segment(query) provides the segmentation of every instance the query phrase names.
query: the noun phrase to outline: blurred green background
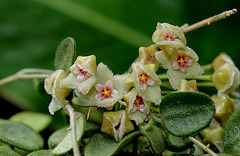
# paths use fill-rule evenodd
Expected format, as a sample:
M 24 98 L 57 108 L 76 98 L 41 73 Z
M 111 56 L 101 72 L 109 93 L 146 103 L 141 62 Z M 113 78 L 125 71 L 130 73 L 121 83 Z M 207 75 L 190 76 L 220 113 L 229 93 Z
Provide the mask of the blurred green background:
M 97 62 L 104 62 L 115 74 L 122 73 L 126 70 L 138 55 L 138 48 L 141 46 L 148 46 L 152 44 L 151 39 L 152 34 L 155 30 L 157 22 L 167 22 L 171 24 L 181 26 L 186 23 L 193 24 L 199 21 L 227 10 L 235 8 L 239 10 L 240 4 L 240 0 L 204 0 L 200 1 L 184 0 L 54 0 L 0 0 L 0 79 L 13 74 L 24 68 L 37 68 L 54 69 L 53 63 L 56 49 L 59 43 L 65 38 L 69 36 L 74 38 L 77 44 L 77 55 L 87 55 L 94 54 L 97 58 Z M 226 52 L 231 56 L 238 68 L 240 67 L 239 55 L 240 51 L 239 41 L 240 31 L 240 13 L 225 19 L 186 34 L 187 41 L 187 45 L 196 51 L 200 59 L 200 64 L 208 64 L 222 51 Z M 45 100 L 38 95 L 34 90 L 33 84 L 31 80 L 25 80 L 8 84 L 0 87 L 1 107 L 0 117 L 6 118 L 17 111 L 24 110 L 30 110 L 48 113 L 48 109 L 49 99 Z

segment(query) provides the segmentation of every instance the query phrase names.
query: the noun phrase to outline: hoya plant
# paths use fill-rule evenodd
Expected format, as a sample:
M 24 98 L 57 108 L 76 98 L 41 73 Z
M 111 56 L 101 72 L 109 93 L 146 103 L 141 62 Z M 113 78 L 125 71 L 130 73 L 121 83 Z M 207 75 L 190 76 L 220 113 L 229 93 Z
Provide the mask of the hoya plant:
M 50 115 L 34 112 L 21 112 L 14 115 L 9 119 L 0 119 L 0 155 L 24 155 L 33 156 L 44 155 L 48 156 L 57 155 L 91 156 L 126 155 L 162 155 L 166 156 L 177 155 L 240 155 L 240 121 L 239 94 L 238 89 L 240 82 L 240 71 L 227 53 L 221 53 L 207 65 L 200 65 L 197 51 L 188 46 L 185 33 L 237 13 L 237 9 L 233 9 L 207 19 L 193 25 L 184 25 L 180 27 L 167 23 L 156 23 L 156 30 L 153 29 L 152 44 L 146 47 L 139 47 L 139 57 L 134 61 L 126 72 L 121 74 L 116 74 L 103 62 L 94 55 L 84 56 L 76 56 L 76 43 L 72 37 L 65 38 L 60 44 L 57 49 L 54 64 L 56 70 L 36 69 L 24 69 L 15 74 L 0 81 L 0 85 L 21 79 L 39 79 L 35 83 L 37 89 L 43 97 L 52 97 L 48 107 Z M 65 126 L 57 130 L 46 139 L 41 136 L 40 132 L 48 127 L 56 111 L 61 111 L 67 122 Z

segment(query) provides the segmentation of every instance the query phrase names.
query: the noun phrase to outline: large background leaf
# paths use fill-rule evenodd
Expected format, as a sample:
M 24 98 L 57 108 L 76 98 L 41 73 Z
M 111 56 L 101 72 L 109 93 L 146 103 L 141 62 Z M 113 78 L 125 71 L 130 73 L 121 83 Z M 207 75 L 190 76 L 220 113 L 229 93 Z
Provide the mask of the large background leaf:
M 77 46 L 77 55 L 84 55 L 95 54 L 98 62 L 103 62 L 109 66 L 115 73 L 121 73 L 127 70 L 132 61 L 137 57 L 139 45 L 148 46 L 156 26 L 157 22 L 168 22 L 172 24 L 181 26 L 186 23 L 191 24 L 226 10 L 240 7 L 239 0 L 225 0 L 221 1 L 215 0 L 209 1 L 205 1 L 153 0 L 149 1 L 141 0 L 123 0 L 119 1 L 99 0 L 66 0 L 70 3 L 74 2 L 78 6 L 86 8 L 109 19 L 111 22 L 118 23 L 128 29 L 133 30 L 141 36 L 145 36 L 143 40 L 136 36 L 131 36 L 137 40 L 124 39 L 125 34 L 127 38 L 128 33 L 122 33 L 122 29 L 118 29 L 113 25 L 109 25 L 103 21 L 99 20 L 94 24 L 90 22 L 96 18 L 89 15 L 82 15 L 82 19 L 78 19 L 68 14 L 63 10 L 59 9 L 57 10 L 55 5 L 48 7 L 36 1 L 20 0 L 0 0 L 0 13 L 0 78 L 3 78 L 14 73 L 23 68 L 41 68 L 54 69 L 54 58 L 57 47 L 64 38 L 70 36 L 75 39 Z M 205 64 L 210 63 L 219 52 L 224 51 L 230 55 L 238 66 L 240 65 L 238 53 L 240 49 L 238 45 L 240 32 L 239 13 L 227 19 L 226 19 L 195 31 L 191 32 L 186 35 L 188 46 L 192 48 L 198 53 L 201 64 Z M 50 101 L 46 101 L 40 98 L 34 90 L 32 82 L 28 80 L 5 85 L 0 87 L 0 97 L 5 101 L 1 100 L 2 105 L 9 106 L 5 109 L 1 109 L 0 117 L 7 118 L 17 111 L 15 108 L 8 104 L 9 102 L 15 105 L 21 109 L 38 111 L 48 113 L 48 105 Z M 109 32 L 107 28 L 117 29 L 116 31 Z M 117 34 L 123 35 L 121 38 Z M 85 17 L 89 18 L 84 20 Z

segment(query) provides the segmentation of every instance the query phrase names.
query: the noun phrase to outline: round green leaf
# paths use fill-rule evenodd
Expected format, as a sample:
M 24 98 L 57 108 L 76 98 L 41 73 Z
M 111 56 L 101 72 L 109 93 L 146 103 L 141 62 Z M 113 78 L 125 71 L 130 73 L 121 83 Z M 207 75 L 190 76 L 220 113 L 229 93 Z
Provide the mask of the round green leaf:
M 208 126 L 214 116 L 215 112 L 215 108 L 214 103 L 209 96 L 203 93 L 197 92 L 174 92 L 164 97 L 160 105 L 160 112 L 163 123 L 167 131 L 173 135 L 178 136 L 187 136 L 192 134 Z
M 97 134 L 91 137 L 86 146 L 85 145 L 84 155 L 87 156 L 108 156 L 112 155 L 117 154 L 118 151 L 129 144 L 135 137 L 139 136 L 140 132 L 138 131 L 136 132 L 134 132 L 124 137 L 122 141 L 118 142 L 110 135 L 106 134 Z
M 22 123 L 18 122 L 11 121 L 5 120 L 0 120 L 0 139 L 5 142 L 11 145 L 23 150 L 30 151 L 38 150 L 42 148 L 44 144 L 43 138 L 36 132 L 30 127 Z
M 15 156 L 21 156 L 19 154 L 13 151 L 9 145 L 2 145 L 4 146 L 0 146 L 0 155 L 3 156 L 10 156 L 8 155 Z
M 70 130 L 67 134 L 55 148 L 53 149 L 51 153 L 55 155 L 60 155 L 64 154 L 68 152 L 72 149 L 73 145 L 72 144 L 72 131 Z M 76 120 L 76 127 L 77 137 L 77 141 L 79 142 L 84 133 L 85 125 L 85 116 L 82 114 L 78 112 L 75 112 Z
M 161 155 L 165 148 L 166 144 L 166 140 L 165 133 L 162 128 L 158 127 L 162 125 L 160 125 L 155 122 L 151 120 L 148 124 L 144 123 L 140 124 L 139 127 L 141 132 L 147 139 L 150 146 L 155 154 L 160 155 Z
M 40 151 L 36 151 L 32 152 L 26 156 L 55 156 L 51 154 L 51 150 L 38 150 Z
M 48 127 L 52 120 L 52 117 L 50 115 L 36 112 L 22 112 L 15 114 L 8 120 L 14 121 L 21 122 L 29 126 L 35 130 L 37 132 L 39 132 L 43 130 L 47 127 Z
M 69 131 L 66 129 L 69 127 L 64 127 L 56 131 L 49 137 L 48 141 L 48 145 L 50 149 L 52 149 L 56 147 L 67 134 Z
M 230 117 L 227 122 L 224 130 L 223 139 L 224 150 L 227 154 L 236 155 L 240 155 L 240 108 L 234 111 L 234 112 Z
M 73 38 L 69 37 L 68 37 L 62 41 L 58 47 L 56 52 L 54 65 L 56 70 L 61 69 L 62 69 L 67 73 L 69 73 L 69 67 L 73 64 L 75 57 L 75 40 Z

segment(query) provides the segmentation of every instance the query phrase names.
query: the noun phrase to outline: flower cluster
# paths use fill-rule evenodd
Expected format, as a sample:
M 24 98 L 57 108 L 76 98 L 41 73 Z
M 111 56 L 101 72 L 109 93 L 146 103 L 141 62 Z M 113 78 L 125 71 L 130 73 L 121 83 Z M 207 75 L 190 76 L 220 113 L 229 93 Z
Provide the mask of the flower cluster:
M 201 67 L 197 62 L 198 61 L 198 57 L 196 53 L 190 48 L 186 46 L 186 39 L 183 32 L 179 27 L 170 25 L 171 24 L 163 23 L 159 23 L 158 22 L 156 31 L 153 34 L 152 39 L 153 41 L 160 50 L 155 55 L 157 60 L 163 68 L 167 69 L 167 73 L 169 80 L 171 84 L 174 89 L 177 89 L 182 79 L 189 78 L 200 75 L 204 73 L 204 71 Z
M 47 93 L 52 95 L 52 99 L 49 108 L 51 114 L 63 107 L 69 94 L 74 90 L 74 95 L 88 101 L 92 106 L 105 108 L 102 124 L 101 131 L 112 135 L 116 141 L 121 141 L 124 135 L 134 130 L 134 123 L 138 125 L 148 119 L 151 112 L 152 104 L 159 105 L 161 102 L 161 87 L 162 83 L 157 72 L 160 67 L 167 69 L 167 77 L 173 90 L 182 91 L 198 91 L 197 86 L 197 80 L 189 80 L 185 80 L 205 73 L 203 69 L 198 63 L 198 56 L 193 50 L 186 45 L 186 39 L 181 28 L 165 23 L 158 23 L 156 30 L 153 34 L 152 39 L 155 44 L 145 47 L 139 47 L 139 59 L 131 64 L 131 73 L 127 73 L 120 75 L 114 75 L 112 71 L 103 63 L 96 64 L 96 58 L 94 55 L 86 56 L 79 56 L 74 63 L 69 69 L 69 75 L 62 70 L 58 70 L 45 79 L 45 89 Z M 220 93 L 232 93 L 239 85 L 240 76 L 239 71 L 235 66 L 231 59 L 226 54 L 222 54 L 214 60 L 214 77 L 213 82 Z M 216 117 L 217 120 L 225 121 L 223 118 L 224 114 L 219 107 Z M 221 98 L 215 102 L 220 103 L 225 100 L 224 104 L 218 104 L 225 110 L 227 104 L 226 99 Z M 232 108 L 226 112 L 229 114 L 232 112 Z

